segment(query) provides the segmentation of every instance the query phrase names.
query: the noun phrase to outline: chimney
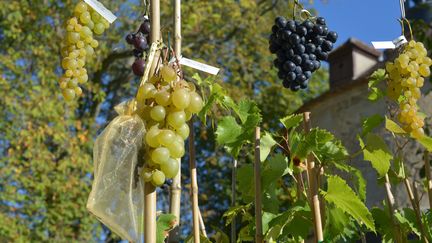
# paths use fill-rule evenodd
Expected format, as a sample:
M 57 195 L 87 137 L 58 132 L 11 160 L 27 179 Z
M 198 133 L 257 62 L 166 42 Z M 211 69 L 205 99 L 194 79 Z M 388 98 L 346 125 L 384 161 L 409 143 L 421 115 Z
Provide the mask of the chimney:
M 329 54 L 330 74 L 330 89 L 341 87 L 354 81 L 363 75 L 378 63 L 381 52 L 377 51 L 372 47 L 354 38 L 350 38 L 342 45 Z

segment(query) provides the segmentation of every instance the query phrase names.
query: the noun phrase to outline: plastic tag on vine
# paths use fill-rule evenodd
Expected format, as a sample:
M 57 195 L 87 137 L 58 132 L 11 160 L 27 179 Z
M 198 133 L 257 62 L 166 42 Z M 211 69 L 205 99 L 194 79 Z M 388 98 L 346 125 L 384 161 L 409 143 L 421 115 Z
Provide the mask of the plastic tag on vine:
M 181 57 L 180 60 L 180 64 L 183 65 L 196 69 L 201 71 L 206 72 L 213 75 L 217 75 L 220 69 L 209 65 L 192 60 L 187 58 Z
M 93 151 L 94 169 L 94 177 L 90 194 L 87 203 L 87 209 L 112 231 L 118 235 L 123 239 L 133 242 L 141 243 L 143 235 L 144 189 L 140 173 L 144 164 L 144 151 L 142 145 L 142 141 L 145 134 L 145 126 L 141 119 L 137 115 L 133 115 L 130 111 L 130 102 L 123 102 L 114 109 L 120 114 L 114 119 L 110 123 L 96 139 Z
M 110 23 L 113 23 L 117 18 L 111 11 L 106 8 L 103 4 L 96 0 L 83 0 L 89 5 L 97 12 L 103 17 Z
M 407 43 L 406 37 L 402 35 L 392 41 L 373 41 L 372 44 L 373 45 L 375 49 L 393 49 L 397 48 L 402 45 L 406 43 Z

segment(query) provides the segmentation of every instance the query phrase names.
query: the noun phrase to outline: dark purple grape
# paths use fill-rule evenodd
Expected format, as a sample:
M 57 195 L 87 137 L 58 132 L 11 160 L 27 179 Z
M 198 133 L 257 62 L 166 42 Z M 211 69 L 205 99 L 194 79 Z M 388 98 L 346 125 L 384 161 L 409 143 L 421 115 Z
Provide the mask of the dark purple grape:
M 293 49 L 292 48 L 292 47 L 290 43 L 289 42 L 285 42 L 282 44 L 282 48 L 285 50 Z
M 290 36 L 292 33 L 290 30 L 284 29 L 282 33 L 282 38 L 284 41 L 288 41 Z
M 312 30 L 313 29 L 314 23 L 308 20 L 304 21 L 302 25 L 306 27 L 308 31 L 309 30 Z
M 328 36 L 327 35 L 329 31 L 328 27 L 327 26 L 323 26 L 323 31 L 322 35 L 324 36 Z
M 314 53 L 316 49 L 316 47 L 313 43 L 309 43 L 305 45 L 306 49 L 306 52 L 310 53 Z
M 300 85 L 295 82 L 292 82 L 290 87 L 291 91 L 295 92 L 299 90 L 300 89 Z
M 309 55 L 305 53 L 304 52 L 301 56 L 302 60 L 302 62 L 306 62 L 304 61 L 309 60 Z
M 141 25 L 139 29 L 140 32 L 147 35 L 150 34 L 150 26 L 151 26 L 149 21 L 144 21 Z
M 283 79 L 285 79 L 287 75 L 283 70 L 278 71 L 278 75 L 277 73 L 278 77 L 278 78 Z
M 143 51 L 135 49 L 133 51 L 133 55 L 137 58 L 142 58 L 143 56 Z
M 302 66 L 303 70 L 308 71 L 312 71 L 314 69 L 314 65 L 313 61 L 309 60 L 307 60 L 303 62 Z
M 297 83 L 301 83 L 305 81 L 306 79 L 307 81 L 307 77 L 303 74 L 299 74 L 301 75 L 297 75 L 296 80 Z
M 142 59 L 136 59 L 132 66 L 133 73 L 137 76 L 143 76 L 144 72 L 145 65 L 145 61 Z
M 279 67 L 280 63 L 280 61 L 277 57 L 273 62 L 274 66 Z
M 295 80 L 296 78 L 296 74 L 293 72 L 289 72 L 288 74 L 287 72 L 287 76 L 286 79 L 291 82 Z
M 306 80 L 301 83 L 300 84 L 300 88 L 302 89 L 306 89 L 308 86 L 308 82 L 309 80 L 308 79 Z
M 301 56 L 297 55 L 295 55 L 292 59 L 293 62 L 297 65 L 301 65 L 302 61 L 302 60 Z
M 298 44 L 297 46 L 296 44 L 294 51 L 295 49 L 296 54 L 300 55 L 304 53 L 305 51 L 306 50 L 304 45 L 300 44 Z
M 323 26 L 319 25 L 315 25 L 313 28 L 313 32 L 317 35 L 322 35 L 323 33 Z
M 321 46 L 317 46 L 315 52 L 314 53 L 318 58 L 318 53 L 322 52 L 322 47 Z
M 319 17 L 316 19 L 316 23 L 322 25 L 326 25 L 326 21 L 325 18 L 321 17 Z
M 320 61 L 316 60 L 312 62 L 314 63 L 314 69 L 317 70 L 319 69 L 321 65 Z
M 310 77 L 311 79 L 312 73 L 311 71 L 305 71 L 304 74 L 308 80 Z
M 276 16 L 275 23 L 280 29 L 285 28 L 286 24 L 287 24 L 287 20 L 283 17 L 282 16 L 278 16 L 277 18 Z
M 326 41 L 325 40 L 321 46 L 322 50 L 326 52 L 331 51 L 333 49 L 333 45 L 331 41 L 327 40 Z
M 296 25 L 294 21 L 293 20 L 289 20 L 288 22 L 287 20 L 286 27 L 286 28 L 292 32 L 295 32 L 296 30 Z
M 288 89 L 289 87 L 290 89 L 290 83 L 292 82 L 288 81 L 290 80 L 284 79 L 282 85 L 283 83 L 283 87 Z
M 294 73 L 298 76 L 299 75 L 303 74 L 303 71 L 301 67 L 300 66 L 296 66 Z
M 144 50 L 148 49 L 149 46 L 148 45 L 147 41 L 145 37 L 141 35 L 137 35 L 134 39 L 134 45 L 136 49 L 144 51 Z
M 273 25 L 272 28 L 272 33 L 276 34 L 279 30 L 279 28 L 275 25 Z
M 286 61 L 283 65 L 283 69 L 288 72 L 291 72 L 295 70 L 296 66 L 293 62 L 289 61 Z
M 271 44 L 275 42 L 277 38 L 276 34 L 272 33 L 269 38 L 269 44 Z
M 294 46 L 300 43 L 301 39 L 300 39 L 299 35 L 295 34 L 292 34 L 289 39 L 290 43 Z
M 269 48 L 270 52 L 274 54 L 275 53 L 280 49 L 280 48 L 281 47 L 276 44 L 270 44 Z
M 327 60 L 328 58 L 328 52 L 322 51 L 315 53 L 318 59 L 321 60 Z
M 134 43 L 134 34 L 128 34 L 125 39 L 127 43 L 133 45 Z
M 281 60 L 285 60 L 286 58 L 284 50 L 280 49 L 279 50 L 276 54 L 278 59 Z
M 285 51 L 285 55 L 288 59 L 292 59 L 295 55 L 295 53 L 293 49 L 288 49 Z
M 327 39 L 333 43 L 335 43 L 337 41 L 338 35 L 336 32 L 332 31 L 330 31 L 327 35 Z
M 312 60 L 313 61 L 317 59 L 316 55 L 312 53 L 310 54 L 309 55 L 309 60 Z
M 300 36 L 306 36 L 307 32 L 307 28 L 306 27 L 301 25 L 300 27 L 299 25 L 296 29 L 296 33 Z

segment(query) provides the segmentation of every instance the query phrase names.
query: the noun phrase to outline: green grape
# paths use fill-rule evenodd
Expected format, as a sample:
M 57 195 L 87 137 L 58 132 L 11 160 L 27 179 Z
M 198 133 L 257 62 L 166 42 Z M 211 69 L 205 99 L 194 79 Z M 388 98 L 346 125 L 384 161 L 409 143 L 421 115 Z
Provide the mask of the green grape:
M 90 20 L 86 25 L 91 29 L 93 30 L 94 28 L 94 22 Z
M 154 98 L 153 97 L 156 92 L 156 89 L 154 85 L 150 83 L 144 83 L 143 85 L 139 87 L 136 99 L 138 103 L 144 103 L 146 99 L 150 98 Z
M 65 76 L 70 77 L 74 76 L 73 75 L 73 71 L 71 70 L 66 70 L 65 72 Z
M 198 93 L 194 92 L 191 92 L 190 95 L 190 103 L 187 109 L 189 111 L 193 113 L 196 113 L 200 112 L 203 106 L 203 101 L 201 97 Z
M 101 15 L 100 15 L 96 12 L 95 11 L 91 13 L 91 16 L 92 20 L 96 22 L 97 20 L 99 22 L 101 19 L 102 18 Z
M 156 105 L 158 106 L 153 107 L 150 112 L 150 116 L 153 120 L 157 121 L 161 121 L 164 120 L 165 116 L 166 116 L 166 112 L 164 107 L 160 105 Z
M 76 44 L 77 47 L 81 49 L 84 48 L 85 44 L 83 41 L 78 41 Z M 79 53 L 78 54 L 79 56 Z
M 190 130 L 188 124 L 184 123 L 183 125 L 176 129 L 176 133 L 181 136 L 184 141 L 189 136 Z
M 70 79 L 67 86 L 70 88 L 75 88 L 78 84 L 78 80 L 75 78 L 71 78 L 73 79 Z
M 105 30 L 105 28 L 103 24 L 101 23 L 97 23 L 96 25 L 95 23 L 94 30 L 93 28 L 95 34 L 99 34 L 98 35 L 102 34 Z
M 82 93 L 82 89 L 81 88 L 77 86 L 77 87 L 74 88 L 74 93 L 75 91 L 76 96 L 80 96 Z
M 177 142 L 179 141 L 175 141 L 169 145 L 168 148 L 170 154 L 172 158 L 182 158 L 185 153 L 184 144 L 182 143 Z
M 146 144 L 150 146 L 151 147 L 155 148 L 161 145 L 159 143 L 157 138 L 160 132 L 159 128 L 156 126 L 152 126 L 147 132 L 145 136 L 145 140 Z
M 166 178 L 170 178 L 168 179 L 174 178 L 177 174 L 179 170 L 179 164 L 178 160 L 171 158 L 166 162 L 160 165 L 160 167 L 163 173 L 165 174 Z
M 162 164 L 168 160 L 170 156 L 170 150 L 164 147 L 157 147 L 159 148 L 155 148 L 151 153 L 151 158 L 154 162 L 158 164 Z
M 178 128 L 182 126 L 186 121 L 186 115 L 184 111 L 177 111 L 169 113 L 167 117 L 167 121 L 169 125 L 175 128 Z
M 87 10 L 87 4 L 83 2 L 81 2 L 77 4 L 75 8 L 75 12 L 80 13 L 86 12 Z
M 150 182 L 152 180 L 153 170 L 150 168 L 144 168 L 141 173 L 141 176 L 145 182 Z
M 162 90 L 156 93 L 154 99 L 155 97 L 156 102 L 160 105 L 164 106 L 168 106 L 171 102 L 171 95 L 168 91 L 164 90 Z
M 87 11 L 83 12 L 80 15 L 80 19 L 81 23 L 86 24 L 87 24 L 91 21 L 91 17 L 89 12 Z
M 175 81 L 175 80 L 177 76 L 176 71 L 171 67 L 167 65 L 164 65 L 160 70 L 161 75 L 163 79 L 167 82 L 170 82 Z
M 79 32 L 81 37 L 84 38 L 91 37 L 93 35 L 91 29 L 89 27 L 85 26 L 83 26 L 80 32 Z
M 151 181 L 154 186 L 159 186 L 163 185 L 163 184 L 165 181 L 165 175 L 162 171 L 156 170 L 154 170 L 152 177 L 152 181 Z
M 80 39 L 80 34 L 77 32 L 68 32 L 66 36 L 66 39 L 68 43 L 73 44 L 79 41 Z
M 63 97 L 64 97 L 66 101 L 70 101 L 74 99 L 75 97 L 75 91 L 72 89 L 65 89 L 62 91 Z
M 90 45 L 94 48 L 98 47 L 99 45 L 98 41 L 94 39 L 92 39 L 90 43 Z
M 86 57 L 90 58 L 94 54 L 94 50 L 90 45 L 86 45 L 85 48 L 86 53 Z
M 80 84 L 87 82 L 88 80 L 88 75 L 86 74 L 82 74 L 76 79 L 78 79 L 78 83 L 82 83 Z
M 175 133 L 172 131 L 167 129 L 165 130 L 161 130 L 157 138 L 159 143 L 164 146 L 168 146 L 169 145 L 175 141 Z
M 172 94 L 172 101 L 175 107 L 176 107 L 179 109 L 184 109 L 188 107 L 190 103 L 190 95 L 188 90 L 183 88 L 184 89 L 179 89 L 174 91 Z

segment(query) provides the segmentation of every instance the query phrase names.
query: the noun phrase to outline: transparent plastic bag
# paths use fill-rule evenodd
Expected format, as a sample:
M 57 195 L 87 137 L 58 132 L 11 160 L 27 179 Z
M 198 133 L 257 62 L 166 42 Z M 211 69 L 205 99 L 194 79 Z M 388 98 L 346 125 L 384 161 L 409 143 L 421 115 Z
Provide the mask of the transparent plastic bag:
M 127 115 L 131 113 L 127 103 L 122 103 L 115 108 L 119 114 L 104 130 L 97 138 L 95 143 L 93 152 L 94 166 L 94 179 L 91 192 L 87 202 L 87 209 L 99 219 L 104 224 L 121 237 L 132 242 L 142 242 L 143 236 L 144 189 L 142 180 L 139 175 L 143 165 L 143 158 L 142 141 L 145 134 L 145 127 L 143 121 L 136 115 Z

